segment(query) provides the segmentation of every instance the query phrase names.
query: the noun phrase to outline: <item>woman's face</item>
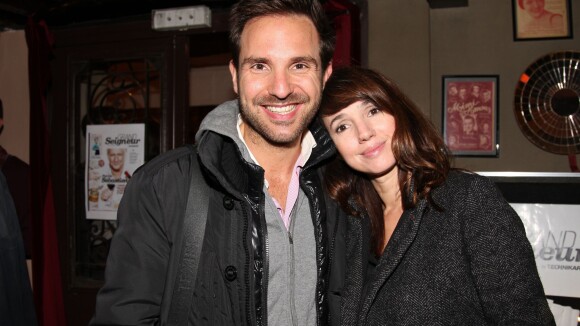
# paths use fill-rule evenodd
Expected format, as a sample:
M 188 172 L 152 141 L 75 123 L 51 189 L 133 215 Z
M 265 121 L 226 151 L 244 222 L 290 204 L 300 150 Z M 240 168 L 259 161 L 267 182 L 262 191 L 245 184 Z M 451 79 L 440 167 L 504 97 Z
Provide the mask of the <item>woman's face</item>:
M 395 122 L 393 116 L 376 108 L 373 104 L 358 101 L 330 116 L 324 117 L 323 121 L 340 154 L 348 165 L 355 170 L 364 173 L 375 176 L 383 175 L 393 170 L 396 164 L 392 149 L 392 140 L 395 129 Z
M 544 9 L 544 0 L 523 0 L 522 2 L 524 10 L 528 12 L 531 16 L 535 17 L 540 15 L 543 13 Z

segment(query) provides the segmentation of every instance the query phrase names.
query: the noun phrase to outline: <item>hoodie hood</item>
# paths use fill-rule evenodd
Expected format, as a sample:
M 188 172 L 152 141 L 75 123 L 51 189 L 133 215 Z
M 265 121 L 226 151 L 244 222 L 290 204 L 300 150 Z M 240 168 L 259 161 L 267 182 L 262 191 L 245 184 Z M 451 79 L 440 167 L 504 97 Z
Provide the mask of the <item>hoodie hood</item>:
M 237 124 L 239 111 L 238 100 L 231 100 L 220 105 L 206 115 L 200 126 L 195 138 L 201 162 L 217 180 L 223 186 L 233 193 L 243 194 L 247 189 L 248 183 L 263 179 L 263 169 L 252 161 L 248 150 L 238 135 Z M 317 144 L 303 169 L 308 169 L 316 166 L 323 161 L 331 157 L 336 151 L 328 133 L 319 120 L 315 118 L 309 128 Z M 237 187 L 237 191 L 231 189 Z
M 236 143 L 243 157 L 248 160 L 250 159 L 250 155 L 246 147 L 239 138 L 237 127 L 237 124 L 239 112 L 238 99 L 225 102 L 221 104 L 213 110 L 209 112 L 203 120 L 195 137 L 196 143 L 201 144 L 203 143 L 203 139 L 208 136 L 210 132 L 216 133 L 227 138 Z

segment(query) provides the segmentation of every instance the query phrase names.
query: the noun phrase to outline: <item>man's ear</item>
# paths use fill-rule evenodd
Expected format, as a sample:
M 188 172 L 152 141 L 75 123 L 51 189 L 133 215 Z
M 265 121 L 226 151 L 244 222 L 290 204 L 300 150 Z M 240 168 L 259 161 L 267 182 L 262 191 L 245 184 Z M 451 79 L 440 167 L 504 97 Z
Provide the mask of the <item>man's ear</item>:
M 238 81 L 237 70 L 233 62 L 233 60 L 230 60 L 229 64 L 229 68 L 232 79 L 233 89 L 236 94 L 240 94 L 238 92 Z
M 332 61 L 330 61 L 324 73 L 323 80 L 323 89 L 326 83 L 326 82 L 331 75 L 333 70 L 332 63 Z

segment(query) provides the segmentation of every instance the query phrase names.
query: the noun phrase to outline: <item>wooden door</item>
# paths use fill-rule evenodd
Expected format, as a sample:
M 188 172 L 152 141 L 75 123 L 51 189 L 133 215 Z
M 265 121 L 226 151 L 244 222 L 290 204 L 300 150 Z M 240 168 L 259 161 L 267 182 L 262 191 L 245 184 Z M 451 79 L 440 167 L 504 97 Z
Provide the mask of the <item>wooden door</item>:
M 52 86 L 50 95 L 52 168 L 54 186 L 64 301 L 68 325 L 86 325 L 94 313 L 95 299 L 98 290 L 103 284 L 106 259 L 111 239 L 118 224 L 113 220 L 86 220 L 85 199 L 86 125 L 136 123 L 145 125 L 146 136 L 145 157 L 146 161 L 162 152 L 182 145 L 191 140 L 192 128 L 197 125 L 207 110 L 191 110 L 189 106 L 189 70 L 191 59 L 190 44 L 202 34 L 223 35 L 225 25 L 222 16 L 214 14 L 215 28 L 188 32 L 158 32 L 150 30 L 150 21 L 110 24 L 54 30 L 56 43 L 52 68 Z

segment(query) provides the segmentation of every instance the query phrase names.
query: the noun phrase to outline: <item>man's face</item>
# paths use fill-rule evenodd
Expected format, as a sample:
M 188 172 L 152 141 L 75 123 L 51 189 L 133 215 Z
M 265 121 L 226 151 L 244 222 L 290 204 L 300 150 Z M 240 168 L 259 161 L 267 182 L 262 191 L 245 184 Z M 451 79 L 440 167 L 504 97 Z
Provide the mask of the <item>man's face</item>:
M 474 125 L 474 123 L 473 119 L 469 118 L 465 118 L 463 121 L 463 129 L 465 133 L 471 133 L 473 129 Z
M 107 149 L 107 154 L 109 162 L 110 169 L 114 172 L 119 172 L 123 169 L 125 158 L 125 149 Z
M 449 90 L 449 94 L 453 96 L 456 95 L 457 95 L 458 91 L 457 92 L 457 87 L 455 86 L 450 86 Z
M 491 100 L 491 92 L 489 91 L 485 91 L 484 93 L 483 91 L 482 98 L 484 102 L 486 102 L 490 100 Z
M 303 133 L 316 113 L 320 102 L 322 89 L 331 72 L 331 67 L 322 67 L 319 54 L 319 36 L 312 22 L 306 17 L 294 15 L 290 16 L 267 16 L 254 19 L 247 23 L 241 35 L 239 62 L 237 70 L 230 61 L 230 69 L 235 92 L 239 95 L 240 109 L 244 124 L 244 138 L 256 141 L 261 139 L 275 145 L 290 145 L 300 140 Z

